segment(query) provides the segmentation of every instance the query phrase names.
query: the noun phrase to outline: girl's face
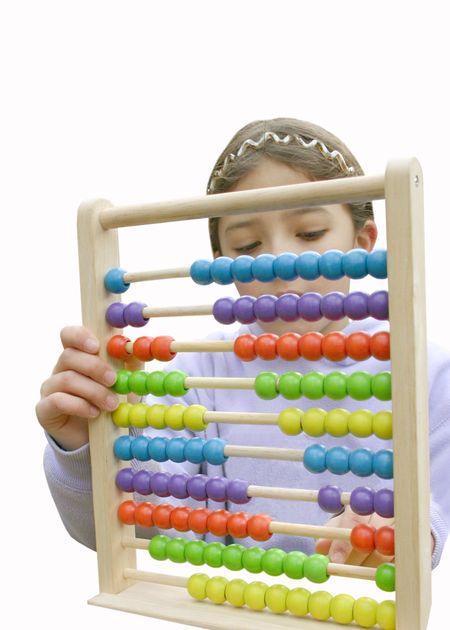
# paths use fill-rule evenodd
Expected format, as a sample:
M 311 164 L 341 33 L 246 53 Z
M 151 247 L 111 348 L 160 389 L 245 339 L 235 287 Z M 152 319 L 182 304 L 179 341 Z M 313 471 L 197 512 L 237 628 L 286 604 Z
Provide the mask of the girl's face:
M 299 254 L 305 251 L 312 250 L 322 253 L 330 249 L 338 249 L 344 252 L 356 247 L 361 247 L 369 251 L 373 249 L 377 236 L 377 229 L 374 222 L 368 220 L 362 229 L 356 234 L 351 217 L 350 209 L 344 205 L 337 204 L 319 207 L 263 212 L 220 217 L 218 229 L 219 240 L 223 255 L 233 258 L 245 254 L 255 257 L 266 252 L 276 256 L 285 252 Z M 321 277 L 313 281 L 307 281 L 299 278 L 290 282 L 278 279 L 268 282 L 235 283 L 240 294 L 257 297 L 268 293 L 279 296 L 286 292 L 302 294 L 306 292 L 316 292 L 322 295 L 332 291 L 349 292 L 350 279 L 345 276 L 338 280 L 331 280 Z M 311 180 L 302 173 L 283 163 L 263 157 L 254 169 L 241 178 L 230 190 L 236 191 L 309 182 Z M 294 322 L 285 322 L 279 319 L 272 323 L 258 322 L 265 331 L 280 335 L 290 331 L 303 334 L 309 331 L 329 332 L 343 329 L 349 322 L 347 318 L 333 322 L 323 318 L 317 322 L 308 322 L 301 320 Z

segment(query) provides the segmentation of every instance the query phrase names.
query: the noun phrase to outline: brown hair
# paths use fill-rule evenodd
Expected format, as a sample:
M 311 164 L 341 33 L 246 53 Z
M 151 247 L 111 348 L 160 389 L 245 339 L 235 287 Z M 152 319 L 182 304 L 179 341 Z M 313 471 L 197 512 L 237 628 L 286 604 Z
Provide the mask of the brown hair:
M 254 167 L 264 155 L 300 170 L 312 180 L 323 180 L 349 176 L 365 175 L 362 168 L 347 146 L 336 136 L 316 124 L 292 118 L 276 118 L 268 120 L 256 120 L 246 125 L 236 133 L 220 155 L 215 164 L 208 181 L 207 194 L 225 193 L 242 177 Z M 226 157 L 237 152 L 242 143 L 248 139 L 258 140 L 267 130 L 281 136 L 299 134 L 306 142 L 316 139 L 322 141 L 330 152 L 336 150 L 340 152 L 348 166 L 354 168 L 352 173 L 343 170 L 338 161 L 328 159 L 316 148 L 306 148 L 296 143 L 284 145 L 268 140 L 260 150 L 247 150 L 239 157 L 229 163 L 220 176 L 216 176 L 215 172 L 222 168 Z M 372 202 L 348 203 L 356 232 L 360 230 L 368 219 L 374 219 Z M 209 219 L 209 231 L 212 250 L 221 253 L 218 231 L 219 216 Z

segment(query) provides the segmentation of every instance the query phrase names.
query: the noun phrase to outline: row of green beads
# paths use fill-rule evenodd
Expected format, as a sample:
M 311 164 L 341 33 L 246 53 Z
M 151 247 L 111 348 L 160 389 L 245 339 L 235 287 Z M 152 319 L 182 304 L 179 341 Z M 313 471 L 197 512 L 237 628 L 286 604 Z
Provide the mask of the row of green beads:
M 391 399 L 391 374 L 388 370 L 374 374 L 364 371 L 357 371 L 349 374 L 339 371 L 333 371 L 326 375 L 320 372 L 314 371 L 304 374 L 293 371 L 287 372 L 280 376 L 274 372 L 260 372 L 255 379 L 255 393 L 264 400 L 274 399 L 280 394 L 288 400 L 295 400 L 302 396 L 315 400 L 326 396 L 335 400 L 340 400 L 348 396 L 357 400 L 365 400 L 373 396 L 384 401 Z
M 183 396 L 189 391 L 184 385 L 185 378 L 188 376 L 184 371 L 176 370 L 170 372 L 160 371 L 147 372 L 142 370 L 130 371 L 122 369 L 117 371 L 117 378 L 115 384 L 111 387 L 117 394 L 128 394 L 132 392 L 138 395 L 144 395 L 151 394 L 157 396 L 164 396 L 168 394 L 174 396 Z
M 221 604 L 226 601 L 237 607 L 241 607 L 245 605 L 254 610 L 262 610 L 267 607 L 274 613 L 283 613 L 287 611 L 296 616 L 305 616 L 309 614 L 315 619 L 325 621 L 331 617 L 339 624 L 349 624 L 355 622 L 366 629 L 378 624 L 382 630 L 395 630 L 395 601 L 387 600 L 380 603 L 369 597 L 361 597 L 355 600 L 352 596 L 344 594 L 333 596 L 324 590 L 313 593 L 303 588 L 296 588 L 292 589 L 280 584 L 269 586 L 263 582 L 257 581 L 249 583 L 241 579 L 228 580 L 224 577 L 218 576 L 211 578 L 207 575 L 202 573 L 193 574 L 188 580 L 187 587 L 188 592 L 194 599 L 201 600 L 207 598 L 215 604 Z
M 144 428 L 148 426 L 157 429 L 170 428 L 174 430 L 182 430 L 186 428 L 195 431 L 199 431 L 203 430 L 207 427 L 207 423 L 203 419 L 207 409 L 206 407 L 198 404 L 187 406 L 180 404 L 169 405 L 159 404 L 150 405 L 143 403 L 133 403 L 122 402 L 112 413 L 112 420 L 118 426 Z
M 362 409 L 351 412 L 345 409 L 337 408 L 327 412 L 320 408 L 313 408 L 303 411 L 297 408 L 286 408 L 278 415 L 278 425 L 281 431 L 288 435 L 299 435 L 303 430 L 308 436 L 319 437 L 327 433 L 336 437 L 341 437 L 350 433 L 358 437 L 363 438 L 374 434 L 381 439 L 392 439 L 392 414 L 391 410 L 380 411 L 375 414 L 368 410 Z

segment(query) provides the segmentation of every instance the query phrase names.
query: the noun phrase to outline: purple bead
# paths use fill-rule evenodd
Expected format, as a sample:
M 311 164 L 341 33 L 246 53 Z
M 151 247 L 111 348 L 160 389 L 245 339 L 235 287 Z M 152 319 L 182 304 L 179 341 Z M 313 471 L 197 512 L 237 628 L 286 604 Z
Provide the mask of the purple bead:
M 277 317 L 278 317 L 284 321 L 296 321 L 298 318 L 297 306 L 299 298 L 299 296 L 293 293 L 286 293 L 278 298 L 275 304 L 275 309 Z
M 150 320 L 143 317 L 143 310 L 147 305 L 143 303 L 137 302 L 131 302 L 125 307 L 124 314 L 124 318 L 127 324 L 136 327 L 141 327 L 147 324 L 147 322 Z
M 106 311 L 106 320 L 112 327 L 117 328 L 123 328 L 127 325 L 124 316 L 124 312 L 126 305 L 120 302 L 116 302 L 109 305 Z
M 119 470 L 116 476 L 116 486 L 124 492 L 134 492 L 134 487 L 133 482 L 134 474 L 131 468 L 124 468 Z
M 320 488 L 318 495 L 318 504 L 321 509 L 327 512 L 334 513 L 340 512 L 344 506 L 341 501 L 341 490 L 336 486 L 329 485 L 324 487 Z
M 245 480 L 237 479 L 233 479 L 228 482 L 228 489 L 227 487 L 229 501 L 238 504 L 244 504 L 249 502 L 250 498 L 247 493 L 248 490 L 249 482 Z
M 354 320 L 360 320 L 368 317 L 369 314 L 368 309 L 368 301 L 369 297 L 366 293 L 357 291 L 348 294 L 344 299 L 344 310 L 346 315 L 350 318 Z
M 312 322 L 320 320 L 322 316 L 321 309 L 321 305 L 322 297 L 319 293 L 313 292 L 309 292 L 302 295 L 299 299 L 297 305 L 298 316 L 306 321 Z
M 350 506 L 352 510 L 356 513 L 360 515 L 371 515 L 374 511 L 374 493 L 372 489 L 367 487 L 357 487 L 351 492 L 350 501 Z
M 234 299 L 229 297 L 224 297 L 216 300 L 213 306 L 213 315 L 216 320 L 220 323 L 225 324 L 233 324 L 236 320 L 233 311 Z
M 390 518 L 394 517 L 394 495 L 393 491 L 387 488 L 379 489 L 375 494 L 374 499 L 374 511 L 379 515 L 385 518 Z
M 271 322 L 275 321 L 277 317 L 276 310 L 276 305 L 277 299 L 275 295 L 266 294 L 258 297 L 255 302 L 254 307 L 254 311 L 256 318 L 262 321 L 267 322 Z
M 207 496 L 215 501 L 221 502 L 227 500 L 227 488 L 228 482 L 226 478 L 218 476 L 209 478 L 206 484 L 206 490 Z
M 190 477 L 186 474 L 182 473 L 172 474 L 169 479 L 168 484 L 168 489 L 171 495 L 176 498 L 181 499 L 186 499 L 189 495 L 187 488 L 187 482 Z
M 197 474 L 188 479 L 187 484 L 187 489 L 189 496 L 197 500 L 206 500 L 207 496 L 206 489 L 206 484 L 209 478 L 205 475 L 201 474 Z
M 322 316 L 330 320 L 341 320 L 344 316 L 344 302 L 345 294 L 341 292 L 330 292 L 322 297 L 321 304 L 321 310 Z
M 161 497 L 166 497 L 170 495 L 168 487 L 169 480 L 170 478 L 170 474 L 166 472 L 157 472 L 152 474 L 151 481 L 151 488 L 154 494 Z
M 371 316 L 379 320 L 389 320 L 388 292 L 384 290 L 380 290 L 373 293 L 369 296 L 368 307 L 369 312 Z
M 252 296 L 243 296 L 235 300 L 233 307 L 233 315 L 237 321 L 243 324 L 248 324 L 252 323 L 256 321 L 256 317 L 254 311 L 254 305 L 256 298 Z
M 136 492 L 142 495 L 148 495 L 152 493 L 151 480 L 152 474 L 148 471 L 144 470 L 140 470 L 134 474 L 133 485 Z

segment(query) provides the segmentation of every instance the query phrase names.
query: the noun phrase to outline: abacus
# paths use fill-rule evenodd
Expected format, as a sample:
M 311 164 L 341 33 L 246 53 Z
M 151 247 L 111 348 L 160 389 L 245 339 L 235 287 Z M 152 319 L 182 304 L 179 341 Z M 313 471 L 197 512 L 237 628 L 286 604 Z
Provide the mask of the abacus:
M 83 323 L 101 340 L 100 354 L 119 370 L 114 390 L 120 394 L 182 395 L 191 387 L 254 389 L 257 395 L 268 400 L 281 393 L 288 401 L 321 393 L 337 400 L 349 395 L 361 401 L 370 396 L 392 401 L 392 410 L 379 414 L 321 413 L 320 409 L 303 411 L 291 406 L 280 413 L 241 413 L 179 405 L 166 406 L 124 402 L 111 414 L 103 411 L 89 426 L 100 593 L 88 603 L 207 628 L 246 629 L 254 622 L 261 628 L 319 628 L 325 619 L 331 629 L 345 624 L 406 630 L 425 630 L 431 602 L 431 555 L 429 515 L 428 412 L 422 173 L 416 158 L 389 161 L 384 175 L 345 178 L 135 206 L 114 207 L 105 199 L 82 203 L 77 214 Z M 386 252 L 355 250 L 345 253 L 334 250 L 321 254 L 266 256 L 194 262 L 191 267 L 128 273 L 119 267 L 118 228 L 191 219 L 380 199 L 385 199 L 389 273 Z M 395 516 L 395 563 L 377 569 L 332 563 L 324 556 L 270 549 L 262 554 L 250 546 L 209 544 L 200 538 L 204 532 L 265 541 L 275 532 L 350 540 L 355 548 L 374 549 L 393 555 L 394 532 L 389 526 L 375 532 L 363 524 L 351 530 L 277 521 L 268 515 L 186 508 L 124 498 L 123 492 L 247 503 L 254 496 L 318 502 L 321 508 L 333 514 L 349 504 L 357 513 Z M 284 278 L 314 278 L 317 273 L 358 278 L 370 273 L 377 278 L 388 277 L 389 292 L 334 294 L 315 294 L 230 298 L 197 307 L 148 307 L 141 303 L 122 304 L 120 296 L 132 282 L 189 276 L 198 283 L 263 280 L 275 273 Z M 345 493 L 330 485 L 316 491 L 298 488 L 275 488 L 252 485 L 240 479 L 134 472 L 123 464 L 130 458 L 219 463 L 228 457 L 260 457 L 302 462 L 313 474 L 327 470 L 395 479 L 395 492 L 364 487 Z M 168 336 L 138 338 L 134 342 L 120 333 L 126 325 L 142 327 L 153 316 L 212 314 L 222 324 L 260 320 L 337 317 L 390 319 L 390 331 L 375 336 L 312 333 L 237 337 L 236 341 L 177 341 Z M 180 351 L 234 352 L 242 360 L 280 357 L 288 361 L 301 356 L 312 361 L 319 356 L 390 359 L 392 372 L 341 374 L 260 372 L 255 379 L 200 377 L 176 371 L 126 372 L 119 362 L 134 355 L 145 361 L 155 358 L 166 362 Z M 383 449 L 374 453 L 337 447 L 328 450 L 313 441 L 305 450 L 229 445 L 218 439 L 157 438 L 157 428 L 188 429 L 201 432 L 209 422 L 276 424 L 289 436 L 303 431 L 314 438 L 324 426 L 337 438 L 349 431 L 360 437 L 372 432 L 383 438 L 393 437 L 393 451 Z M 148 550 L 153 558 L 237 570 L 243 567 L 252 573 L 284 574 L 292 580 L 292 588 L 208 575 L 197 570 L 190 578 L 136 570 L 136 549 Z M 395 603 L 305 590 L 304 579 L 321 584 L 330 574 L 374 580 L 383 591 L 395 592 Z M 199 541 L 156 535 L 149 540 L 136 538 L 134 525 L 199 533 Z M 130 436 L 130 427 L 142 428 L 152 426 L 156 437 Z

